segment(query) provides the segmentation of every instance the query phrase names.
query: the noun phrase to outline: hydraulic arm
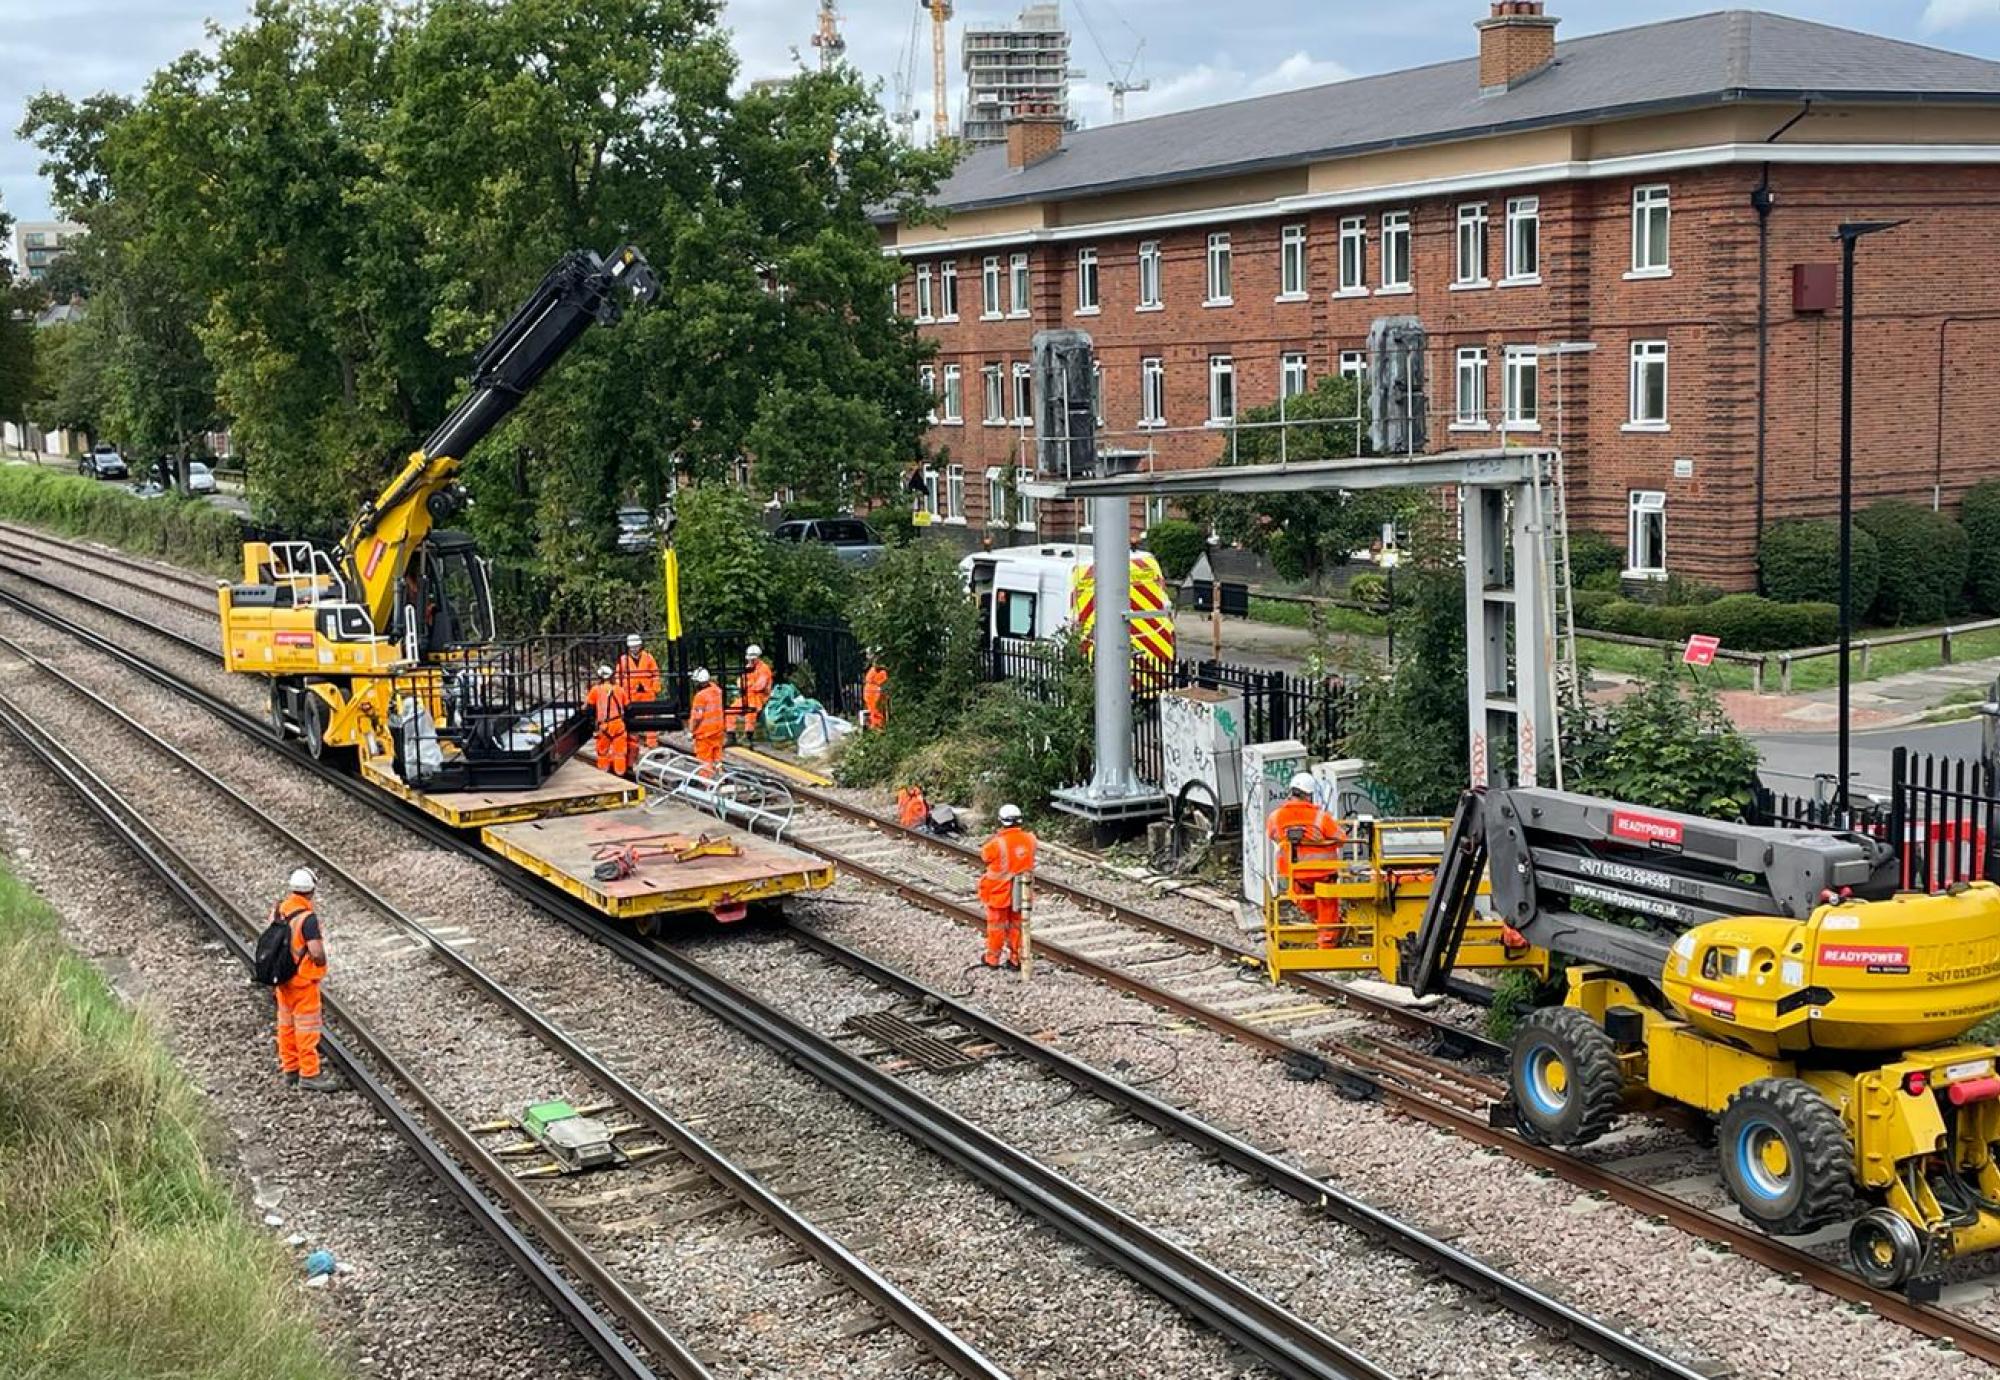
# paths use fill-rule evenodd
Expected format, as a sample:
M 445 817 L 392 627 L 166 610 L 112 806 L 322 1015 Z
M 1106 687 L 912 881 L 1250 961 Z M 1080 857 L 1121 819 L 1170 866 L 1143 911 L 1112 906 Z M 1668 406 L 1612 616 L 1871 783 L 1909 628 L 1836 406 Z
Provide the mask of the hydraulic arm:
M 528 392 L 592 324 L 611 324 L 619 318 L 626 302 L 649 303 L 658 293 L 657 281 L 640 252 L 629 244 L 605 259 L 585 249 L 563 255 L 526 300 L 473 359 L 471 389 L 380 494 L 362 508 L 333 555 L 357 603 L 363 605 L 377 629 L 389 628 L 404 574 L 416 548 L 437 521 L 445 521 L 463 506 L 454 482 L 468 453 L 512 412 Z

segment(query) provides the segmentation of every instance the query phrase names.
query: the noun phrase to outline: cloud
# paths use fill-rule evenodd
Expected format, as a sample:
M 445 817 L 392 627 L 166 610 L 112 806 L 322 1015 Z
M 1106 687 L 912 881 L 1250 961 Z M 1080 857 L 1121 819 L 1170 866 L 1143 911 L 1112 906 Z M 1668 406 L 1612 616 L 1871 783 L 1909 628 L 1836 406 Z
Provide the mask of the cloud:
M 2000 21 L 2000 0 L 1928 0 L 1919 24 L 1924 33 L 1935 33 L 1969 24 L 1977 20 Z

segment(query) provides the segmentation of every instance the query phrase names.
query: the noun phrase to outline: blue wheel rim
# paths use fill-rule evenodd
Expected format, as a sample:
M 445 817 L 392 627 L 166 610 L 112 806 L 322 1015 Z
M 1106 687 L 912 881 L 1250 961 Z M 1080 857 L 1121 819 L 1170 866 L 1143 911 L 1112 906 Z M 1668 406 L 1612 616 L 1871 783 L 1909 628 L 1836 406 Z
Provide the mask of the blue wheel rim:
M 1739 1127 L 1735 1145 L 1739 1179 L 1749 1193 L 1766 1202 L 1777 1202 L 1789 1195 L 1793 1185 L 1790 1149 L 1777 1127 L 1769 1121 L 1760 1118 L 1748 1120 Z M 1785 1147 L 1788 1167 L 1782 1175 L 1772 1171 L 1764 1161 L 1762 1151 L 1773 1142 Z
M 1560 1069 L 1567 1075 L 1559 1052 L 1551 1045 L 1539 1043 L 1530 1047 L 1524 1054 L 1522 1061 L 1521 1091 L 1531 1110 L 1546 1118 L 1560 1117 L 1568 1105 L 1567 1078 L 1564 1089 L 1558 1089 L 1549 1081 L 1551 1070 Z

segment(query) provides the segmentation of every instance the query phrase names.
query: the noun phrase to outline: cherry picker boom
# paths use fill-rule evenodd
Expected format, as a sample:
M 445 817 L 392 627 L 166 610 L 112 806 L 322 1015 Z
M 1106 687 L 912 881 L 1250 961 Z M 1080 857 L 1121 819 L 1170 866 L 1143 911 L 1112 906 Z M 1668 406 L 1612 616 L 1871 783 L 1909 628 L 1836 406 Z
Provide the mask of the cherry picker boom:
M 1747 1219 L 1773 1234 L 1804 1234 L 1851 1219 L 1848 1242 L 1858 1272 L 1882 1288 L 1934 1281 L 1945 1260 L 2000 1247 L 2000 1050 L 1962 1037 L 2000 1007 L 2000 889 L 1989 882 L 1956 883 L 1939 895 L 1900 891 L 1896 852 L 1884 842 L 1858 833 L 1760 828 L 1533 787 L 1468 791 L 1456 812 L 1439 875 L 1402 976 L 1419 995 L 1442 990 L 1472 919 L 1482 873 L 1490 873 L 1492 911 L 1536 946 L 1573 958 L 1563 1005 L 1535 1010 L 1521 1021 L 1510 1048 L 1510 1102 L 1519 1133 L 1538 1143 L 1580 1147 L 1606 1133 L 1621 1110 L 1670 1102 L 1715 1118 L 1721 1179 Z

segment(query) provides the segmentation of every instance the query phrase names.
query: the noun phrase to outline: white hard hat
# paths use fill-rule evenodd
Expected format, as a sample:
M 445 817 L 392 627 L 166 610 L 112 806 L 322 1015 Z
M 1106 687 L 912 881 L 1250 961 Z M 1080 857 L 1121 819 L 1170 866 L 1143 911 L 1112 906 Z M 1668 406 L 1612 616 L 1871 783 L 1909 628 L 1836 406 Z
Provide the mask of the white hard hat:
M 1316 793 L 1316 779 L 1309 773 L 1302 772 L 1294 775 L 1290 780 L 1289 787 L 1292 794 L 1310 797 Z
M 691 679 L 694 684 L 701 685 L 707 684 L 710 679 L 710 673 L 704 668 L 696 668 L 691 674 Z
M 599 679 L 611 679 L 614 673 L 613 668 L 608 664 L 603 664 L 599 666 L 597 673 Z
M 1018 807 L 1010 803 L 1002 805 L 998 812 L 998 819 L 1001 824 L 1006 825 L 1018 824 L 1022 818 L 1022 813 Z
M 635 632 L 627 635 L 626 644 L 628 648 L 636 649 L 642 646 L 642 639 L 641 635 Z
M 762 656 L 763 652 L 761 646 L 753 643 L 746 648 L 745 655 L 746 659 L 754 660 Z
M 301 867 L 294 870 L 290 875 L 288 885 L 291 892 L 303 894 L 312 894 L 316 889 L 316 876 L 310 868 Z

